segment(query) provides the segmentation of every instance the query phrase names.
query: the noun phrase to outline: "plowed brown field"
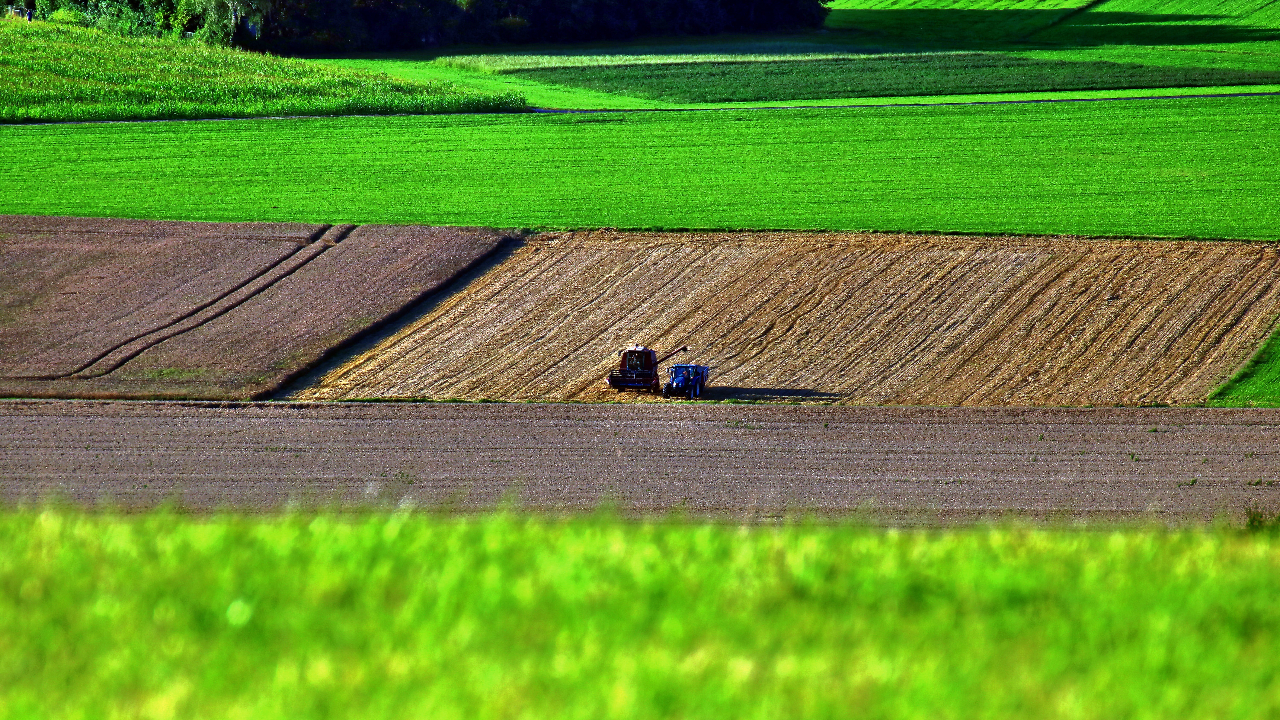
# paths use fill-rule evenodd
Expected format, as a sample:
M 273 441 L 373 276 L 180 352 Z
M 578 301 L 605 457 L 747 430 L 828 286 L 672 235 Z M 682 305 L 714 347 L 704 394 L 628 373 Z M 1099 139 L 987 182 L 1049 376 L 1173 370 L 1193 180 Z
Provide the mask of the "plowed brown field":
M 487 229 L 382 226 L 194 223 L 0 216 L 0 395 L 52 397 L 181 398 L 246 398 L 272 391 L 337 347 L 444 285 L 497 247 L 503 235 Z
M 630 234 L 603 232 L 540 235 L 388 337 L 328 369 L 292 397 L 306 399 L 389 397 L 595 400 L 648 400 L 653 396 L 615 393 L 602 385 L 617 349 L 634 342 L 664 350 L 688 343 L 691 360 L 716 366 L 707 397 L 873 404 L 984 405 L 1124 405 L 1199 403 L 1261 344 L 1280 314 L 1280 252 L 1270 245 L 1229 242 L 1124 241 L 1071 238 L 969 237 L 850 234 Z
M 192 314 L 224 293 L 286 261 L 328 226 L 269 223 L 224 224 L 0 216 L 0 346 L 0 375 L 36 379 L 66 376 L 86 370 L 99 358 L 132 339 Z

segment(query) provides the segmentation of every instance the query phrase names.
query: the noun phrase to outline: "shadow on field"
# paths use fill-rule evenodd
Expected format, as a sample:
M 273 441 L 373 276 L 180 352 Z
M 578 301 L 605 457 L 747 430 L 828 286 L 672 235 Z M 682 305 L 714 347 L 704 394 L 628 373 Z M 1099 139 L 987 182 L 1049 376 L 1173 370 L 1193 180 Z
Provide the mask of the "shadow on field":
M 378 345 L 434 310 L 445 300 L 508 259 L 525 244 L 524 238 L 509 234 L 493 250 L 442 287 L 429 292 L 410 303 L 398 312 L 389 315 L 347 341 L 330 349 L 319 361 L 293 376 L 268 397 L 257 399 L 285 399 L 317 382 L 328 373 Z
M 1280 29 L 1238 24 L 1238 19 L 1224 15 L 1055 10 L 849 9 L 833 9 L 827 19 L 828 29 L 861 33 L 867 41 L 885 41 L 949 49 L 992 49 L 993 44 L 1024 41 L 1070 47 L 1110 45 L 1163 45 L 1218 44 L 1280 40 Z
M 722 386 L 711 385 L 702 391 L 701 399 L 710 401 L 745 400 L 778 402 L 799 401 L 838 401 L 843 395 L 802 388 L 778 388 Z

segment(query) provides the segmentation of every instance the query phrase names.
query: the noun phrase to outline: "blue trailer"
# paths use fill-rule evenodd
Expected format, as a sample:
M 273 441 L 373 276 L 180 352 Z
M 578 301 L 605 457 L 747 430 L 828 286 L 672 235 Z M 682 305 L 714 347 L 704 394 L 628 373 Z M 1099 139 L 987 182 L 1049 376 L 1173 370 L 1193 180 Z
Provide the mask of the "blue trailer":
M 698 398 L 709 381 L 710 367 L 696 364 L 675 364 L 668 369 L 669 378 L 663 386 L 662 393 L 664 398 L 677 397 L 682 397 L 692 400 Z

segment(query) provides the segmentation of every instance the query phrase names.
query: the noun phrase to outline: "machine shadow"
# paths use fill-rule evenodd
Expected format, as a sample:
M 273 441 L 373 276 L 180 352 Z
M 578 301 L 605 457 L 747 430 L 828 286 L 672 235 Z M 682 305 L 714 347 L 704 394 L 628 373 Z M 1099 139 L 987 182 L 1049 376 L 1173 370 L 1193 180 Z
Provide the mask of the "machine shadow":
M 712 384 L 703 389 L 701 399 L 709 401 L 724 401 L 728 400 L 751 401 L 789 402 L 802 401 L 833 402 L 844 398 L 841 394 L 802 388 L 780 388 L 721 386 Z

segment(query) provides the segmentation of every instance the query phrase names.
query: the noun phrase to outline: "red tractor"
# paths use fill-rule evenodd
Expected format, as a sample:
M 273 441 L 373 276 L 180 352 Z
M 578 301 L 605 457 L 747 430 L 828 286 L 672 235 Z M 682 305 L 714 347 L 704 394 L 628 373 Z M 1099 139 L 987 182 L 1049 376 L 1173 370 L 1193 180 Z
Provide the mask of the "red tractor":
M 646 391 L 657 394 L 661 392 L 662 384 L 658 367 L 661 363 L 677 354 L 689 350 L 686 345 L 658 359 L 656 351 L 639 345 L 618 352 L 620 358 L 618 368 L 610 372 L 607 381 L 607 385 L 619 391 L 625 390 Z

